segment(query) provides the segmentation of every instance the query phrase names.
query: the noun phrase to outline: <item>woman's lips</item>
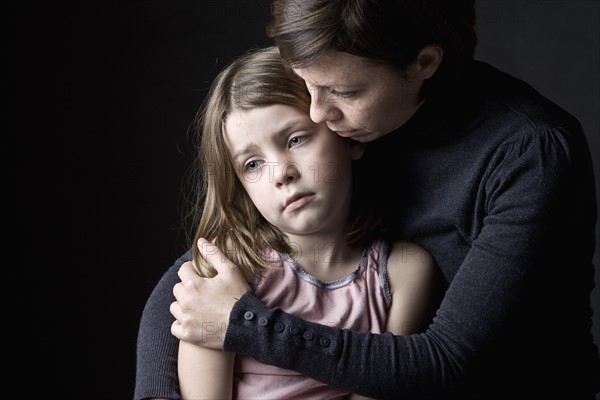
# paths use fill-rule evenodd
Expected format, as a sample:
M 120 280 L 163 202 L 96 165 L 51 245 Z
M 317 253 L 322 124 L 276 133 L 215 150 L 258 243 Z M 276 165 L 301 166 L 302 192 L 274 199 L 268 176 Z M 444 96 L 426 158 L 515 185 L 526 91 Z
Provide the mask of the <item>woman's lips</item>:
M 355 130 L 345 131 L 339 130 L 341 131 L 335 131 L 335 132 L 338 136 L 345 137 L 352 137 L 355 133 L 356 132 Z

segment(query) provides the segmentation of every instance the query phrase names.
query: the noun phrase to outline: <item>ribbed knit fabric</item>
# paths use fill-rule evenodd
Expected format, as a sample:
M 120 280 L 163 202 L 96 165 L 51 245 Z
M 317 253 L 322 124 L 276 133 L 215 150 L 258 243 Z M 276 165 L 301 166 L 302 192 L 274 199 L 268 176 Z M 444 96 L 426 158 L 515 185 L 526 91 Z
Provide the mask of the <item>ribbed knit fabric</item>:
M 172 291 L 175 284 L 180 281 L 177 272 L 182 263 L 191 259 L 191 250 L 180 257 L 161 279 L 151 294 L 145 306 L 140 323 L 137 344 L 136 377 L 134 399 L 138 400 L 155 397 L 178 400 L 180 398 L 177 371 L 177 362 L 179 342 L 170 332 L 171 326 L 175 320 L 169 311 L 170 304 L 175 300 Z
M 137 354 L 138 372 L 135 395 L 135 399 L 149 397 L 162 397 L 172 399 L 178 399 L 177 353 L 178 349 L 177 342 L 172 341 L 170 333 L 162 332 L 150 332 L 140 334 L 139 339 L 139 346 Z M 150 349 L 145 347 L 144 344 L 154 344 L 157 346 Z

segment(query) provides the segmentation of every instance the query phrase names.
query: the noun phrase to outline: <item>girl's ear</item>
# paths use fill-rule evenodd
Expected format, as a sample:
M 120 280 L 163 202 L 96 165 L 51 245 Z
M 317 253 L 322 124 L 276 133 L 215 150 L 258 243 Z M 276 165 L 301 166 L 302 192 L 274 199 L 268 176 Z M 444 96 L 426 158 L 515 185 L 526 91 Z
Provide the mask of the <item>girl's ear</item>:
M 352 160 L 357 160 L 361 158 L 364 154 L 366 147 L 367 144 L 362 142 L 357 141 L 352 139 L 349 139 L 349 145 L 350 153 Z

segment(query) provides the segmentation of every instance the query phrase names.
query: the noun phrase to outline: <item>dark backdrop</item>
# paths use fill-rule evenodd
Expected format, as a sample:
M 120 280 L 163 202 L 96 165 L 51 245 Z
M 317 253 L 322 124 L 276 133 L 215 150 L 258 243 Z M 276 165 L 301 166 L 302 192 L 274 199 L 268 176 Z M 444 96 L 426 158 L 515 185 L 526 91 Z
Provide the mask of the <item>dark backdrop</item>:
M 248 48 L 269 43 L 264 28 L 268 18 L 268 0 L 165 0 L 123 1 L 112 0 L 99 2 L 14 2 L 5 84 L 15 91 L 14 102 L 5 107 L 13 122 L 6 160 L 17 160 L 9 170 L 15 184 L 16 213 L 8 210 L 15 227 L 8 245 L 16 250 L 9 273 L 18 317 L 17 335 L 28 338 L 23 349 L 17 348 L 19 371 L 32 383 L 22 387 L 24 394 L 57 394 L 66 399 L 132 399 L 135 368 L 135 344 L 139 319 L 146 299 L 157 281 L 185 247 L 185 236 L 181 226 L 181 189 L 192 154 L 189 127 L 212 79 L 225 63 Z M 480 44 L 477 56 L 523 78 L 578 117 L 584 126 L 596 158 L 599 153 L 599 3 L 593 0 L 481 1 L 479 6 Z M 599 317 L 595 314 L 595 338 L 599 342 Z M 599 313 L 599 296 L 596 288 L 593 298 Z

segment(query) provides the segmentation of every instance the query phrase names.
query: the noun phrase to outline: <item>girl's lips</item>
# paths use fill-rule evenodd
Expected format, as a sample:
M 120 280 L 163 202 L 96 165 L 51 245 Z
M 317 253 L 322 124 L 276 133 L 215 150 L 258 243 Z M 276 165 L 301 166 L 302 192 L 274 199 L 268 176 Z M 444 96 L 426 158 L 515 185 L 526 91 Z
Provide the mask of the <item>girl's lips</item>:
M 284 210 L 286 212 L 291 212 L 296 210 L 302 207 L 306 204 L 314 199 L 315 195 L 313 194 L 301 194 L 299 195 L 295 195 L 291 196 L 287 201 L 286 199 L 286 204 Z

